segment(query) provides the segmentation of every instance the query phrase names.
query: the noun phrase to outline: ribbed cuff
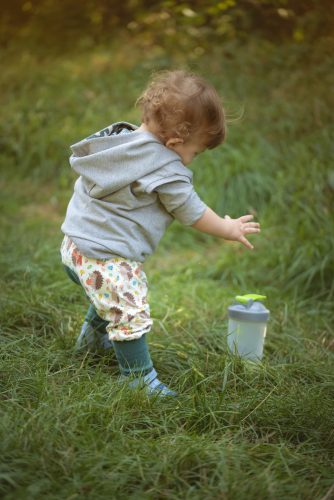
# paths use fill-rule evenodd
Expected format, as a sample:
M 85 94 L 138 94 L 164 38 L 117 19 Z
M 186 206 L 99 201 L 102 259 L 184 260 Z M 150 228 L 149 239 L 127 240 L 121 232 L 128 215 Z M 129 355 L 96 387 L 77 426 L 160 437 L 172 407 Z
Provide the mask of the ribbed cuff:
M 120 370 L 123 375 L 138 374 L 144 375 L 150 372 L 153 366 L 146 340 L 146 335 L 144 334 L 138 339 L 126 341 L 113 341 L 114 350 L 119 364 Z

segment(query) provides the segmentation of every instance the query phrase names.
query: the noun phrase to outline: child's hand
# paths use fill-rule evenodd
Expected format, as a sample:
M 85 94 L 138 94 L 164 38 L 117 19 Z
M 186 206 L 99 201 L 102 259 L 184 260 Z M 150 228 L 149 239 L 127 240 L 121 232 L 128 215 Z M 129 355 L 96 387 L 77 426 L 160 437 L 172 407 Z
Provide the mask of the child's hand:
M 237 219 L 231 219 L 227 214 L 224 218 L 225 223 L 224 232 L 224 239 L 238 241 L 248 248 L 253 250 L 254 246 L 246 239 L 245 235 L 248 234 L 256 233 L 260 232 L 260 223 L 250 222 L 253 218 L 253 215 L 244 215 Z
M 250 222 L 253 218 L 253 215 L 246 215 L 236 219 L 232 219 L 227 215 L 223 218 L 214 212 L 211 208 L 207 207 L 203 215 L 192 227 L 202 232 L 228 240 L 238 241 L 248 248 L 253 250 L 253 246 L 244 235 L 260 232 L 260 223 Z

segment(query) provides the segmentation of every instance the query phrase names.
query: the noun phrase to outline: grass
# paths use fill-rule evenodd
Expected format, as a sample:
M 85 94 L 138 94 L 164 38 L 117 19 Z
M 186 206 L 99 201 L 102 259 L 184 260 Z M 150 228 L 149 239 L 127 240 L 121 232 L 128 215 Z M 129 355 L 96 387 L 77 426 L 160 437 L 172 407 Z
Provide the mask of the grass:
M 306 54 L 299 45 L 280 48 L 252 43 L 247 49 L 215 48 L 210 56 L 192 62 L 192 68 L 207 75 L 223 91 L 229 110 L 245 109 L 244 118 L 232 125 L 225 147 L 206 153 L 194 163 L 195 183 L 203 199 L 221 213 L 236 216 L 251 209 L 261 221 L 263 229 L 254 252 L 245 252 L 238 245 L 223 243 L 176 224 L 166 234 L 157 253 L 146 263 L 154 328 L 150 336 L 151 353 L 161 378 L 180 393 L 178 400 L 150 400 L 116 382 L 118 371 L 113 356 L 75 355 L 72 349 L 86 306 L 79 289 L 67 279 L 59 263 L 60 228 L 74 180 L 67 163 L 68 145 L 117 119 L 139 120 L 132 106 L 152 68 L 175 66 L 181 55 L 167 56 L 157 50 L 143 59 L 135 49 L 117 52 L 113 58 L 103 46 L 85 54 L 67 55 L 50 61 L 27 50 L 3 54 L 6 65 L 1 77 L 2 114 L 1 133 L 1 292 L 1 450 L 0 491 L 4 499 L 142 498 L 147 499 L 330 499 L 333 495 L 333 278 L 333 192 L 330 153 L 332 146 L 330 48 L 320 44 Z M 230 355 L 226 348 L 227 308 L 236 292 L 266 292 L 271 315 L 263 363 L 256 367 Z

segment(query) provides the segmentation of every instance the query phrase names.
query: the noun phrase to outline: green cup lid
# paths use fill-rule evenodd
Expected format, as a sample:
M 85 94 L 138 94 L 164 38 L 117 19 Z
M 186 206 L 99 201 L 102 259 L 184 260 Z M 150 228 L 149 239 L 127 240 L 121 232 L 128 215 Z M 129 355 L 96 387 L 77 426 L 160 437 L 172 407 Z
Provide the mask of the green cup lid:
M 245 295 L 239 295 L 235 297 L 236 303 L 228 307 L 228 313 L 229 317 L 236 320 L 256 322 L 266 322 L 269 318 L 270 313 L 268 309 L 260 302 L 266 299 L 266 295 L 252 294 L 247 294 Z
M 239 303 L 246 304 L 250 301 L 254 302 L 255 301 L 262 301 L 266 299 L 267 298 L 265 295 L 253 294 L 247 294 L 245 295 L 237 295 L 235 298 L 235 300 L 239 302 Z

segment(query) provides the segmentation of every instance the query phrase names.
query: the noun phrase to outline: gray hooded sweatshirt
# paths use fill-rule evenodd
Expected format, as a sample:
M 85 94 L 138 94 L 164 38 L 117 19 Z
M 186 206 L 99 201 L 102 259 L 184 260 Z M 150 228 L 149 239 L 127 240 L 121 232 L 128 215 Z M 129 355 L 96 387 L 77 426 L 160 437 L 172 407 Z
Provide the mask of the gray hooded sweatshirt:
M 142 262 L 154 251 L 166 229 L 175 218 L 185 225 L 192 225 L 202 216 L 207 207 L 194 190 L 192 183 L 192 172 L 181 163 L 179 155 L 162 144 L 157 137 L 148 132 L 136 131 L 137 127 L 126 122 L 118 122 L 71 146 L 72 154 L 70 158 L 71 167 L 79 176 L 74 187 L 74 192 L 67 209 L 66 217 L 61 229 L 76 245 L 81 253 L 91 258 L 102 259 L 109 259 L 117 256 Z

